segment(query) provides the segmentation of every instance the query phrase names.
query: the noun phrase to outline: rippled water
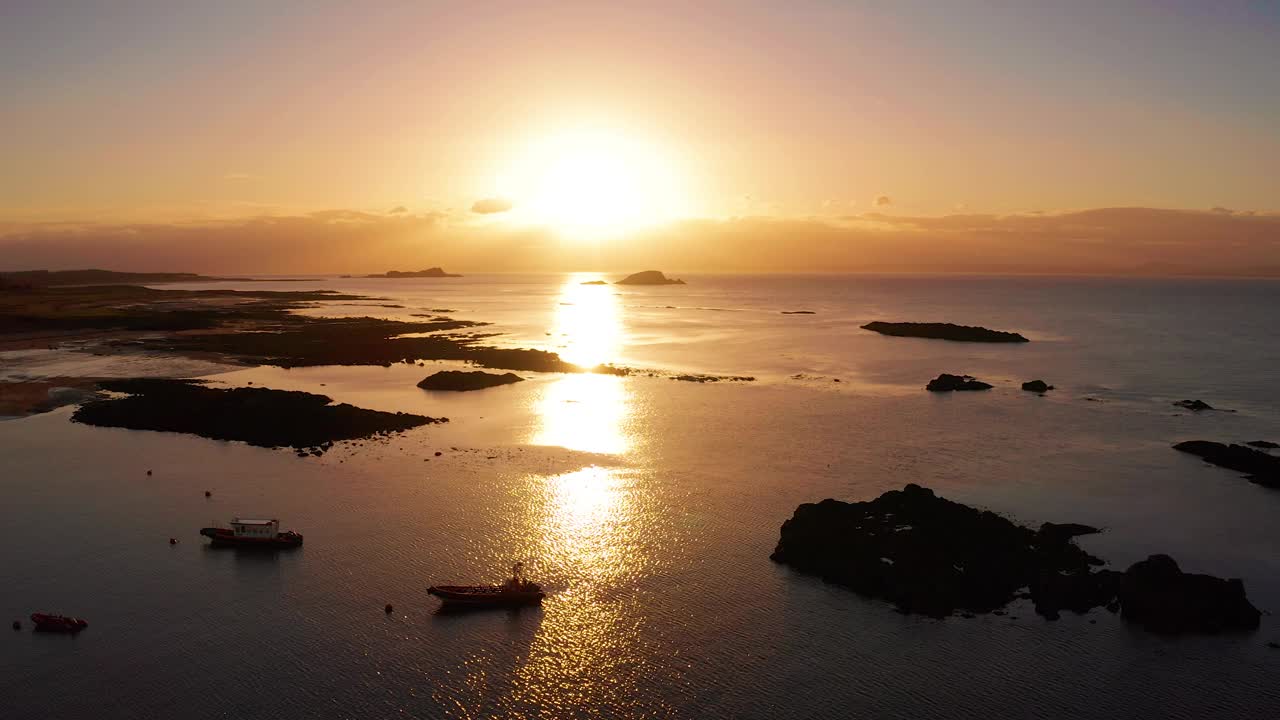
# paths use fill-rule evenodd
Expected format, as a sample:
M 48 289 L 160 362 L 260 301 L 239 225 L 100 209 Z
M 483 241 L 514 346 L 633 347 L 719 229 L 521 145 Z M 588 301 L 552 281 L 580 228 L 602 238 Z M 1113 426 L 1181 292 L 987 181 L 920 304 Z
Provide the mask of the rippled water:
M 337 305 L 312 311 L 401 317 L 447 307 L 455 317 L 494 321 L 502 343 L 550 348 L 577 362 L 758 376 L 757 383 L 699 385 L 648 377 L 530 375 L 527 382 L 472 394 L 425 393 L 413 385 L 434 367 L 253 369 L 212 376 L 219 382 L 308 390 L 365 406 L 449 416 L 449 425 L 424 427 L 389 442 L 341 445 L 320 459 L 179 435 L 85 427 L 67 422 L 68 410 L 0 424 L 0 611 L 17 618 L 45 609 L 85 616 L 92 626 L 76 638 L 11 632 L 0 645 L 0 717 L 529 717 L 1267 717 L 1280 711 L 1273 617 L 1254 635 L 1164 639 L 1130 628 L 1105 611 L 1048 624 L 1016 604 L 1008 616 L 938 621 L 909 617 L 770 563 L 779 525 L 799 503 L 828 497 L 863 499 L 912 481 L 1030 523 L 1076 520 L 1108 528 L 1082 543 L 1120 568 L 1152 552 L 1169 552 L 1190 570 L 1242 577 L 1259 608 L 1280 607 L 1280 496 L 1168 449 L 1172 441 L 1280 439 L 1274 364 L 1280 348 L 1272 313 L 1280 304 L 1280 283 L 1256 282 L 830 277 L 694 277 L 687 286 L 652 288 L 581 286 L 590 276 L 485 276 L 443 281 L 325 280 L 323 286 L 376 294 L 403 308 Z M 433 583 L 495 581 L 518 559 L 550 593 L 542 608 L 440 616 L 424 588 Z M 308 537 L 301 551 L 271 556 L 209 550 L 195 533 L 201 526 L 254 512 L 275 514 Z M 1034 342 L 1014 348 L 886 338 L 857 329 L 868 320 L 955 320 L 1022 332 Z M 942 371 L 972 373 L 999 386 L 989 393 L 936 397 L 920 387 Z M 1181 398 L 1198 398 L 1238 412 L 1192 415 L 1169 406 Z M 1042 399 L 1016 387 L 1035 376 L 1060 388 Z

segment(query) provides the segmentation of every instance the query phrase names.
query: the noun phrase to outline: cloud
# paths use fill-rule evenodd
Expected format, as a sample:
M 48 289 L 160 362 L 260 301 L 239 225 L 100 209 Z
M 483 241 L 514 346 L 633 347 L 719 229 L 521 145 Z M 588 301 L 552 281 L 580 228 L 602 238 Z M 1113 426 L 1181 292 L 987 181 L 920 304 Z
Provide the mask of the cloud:
M 340 209 L 305 214 L 263 215 L 206 223 L 126 224 L 0 223 L 0 270 L 94 268 L 139 271 L 188 271 L 220 274 L 357 273 L 435 266 L 463 272 L 529 272 L 657 267 L 671 271 L 771 272 L 921 272 L 1176 275 L 1280 275 L 1280 214 L 1251 214 L 1136 207 L 1009 215 L 968 213 L 939 216 L 908 216 L 871 212 L 826 219 L 762 217 L 689 220 L 640 231 L 587 253 L 543 229 L 461 222 L 446 213 L 372 213 Z
M 409 212 L 405 206 L 397 206 L 388 211 L 388 214 L 402 214 Z
M 875 198 L 873 204 L 877 207 L 886 207 L 892 205 L 893 203 L 892 199 L 886 195 L 880 195 Z
M 492 214 L 505 212 L 512 209 L 513 203 L 508 199 L 497 197 L 491 197 L 478 200 L 471 206 L 471 212 L 479 214 Z

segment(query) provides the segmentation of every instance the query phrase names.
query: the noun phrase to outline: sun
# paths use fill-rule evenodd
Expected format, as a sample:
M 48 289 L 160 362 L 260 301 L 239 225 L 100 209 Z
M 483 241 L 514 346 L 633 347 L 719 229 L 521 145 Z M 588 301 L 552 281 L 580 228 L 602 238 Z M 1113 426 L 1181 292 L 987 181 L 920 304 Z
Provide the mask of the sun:
M 680 159 L 664 145 L 639 135 L 609 128 L 587 127 L 568 129 L 546 135 L 527 144 L 497 182 L 503 195 L 515 201 L 512 218 L 526 223 L 547 226 L 572 239 L 603 239 L 689 215 L 690 197 Z

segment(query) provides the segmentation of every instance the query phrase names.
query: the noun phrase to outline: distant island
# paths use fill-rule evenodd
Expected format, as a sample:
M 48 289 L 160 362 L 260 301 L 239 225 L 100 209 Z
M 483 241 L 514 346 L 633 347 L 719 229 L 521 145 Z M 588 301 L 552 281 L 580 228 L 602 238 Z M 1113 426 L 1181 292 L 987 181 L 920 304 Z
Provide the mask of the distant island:
M 889 336 L 937 339 L 962 342 L 1011 343 L 1024 343 L 1030 341 L 1019 333 L 993 330 L 984 327 L 958 325 L 950 323 L 929 323 L 873 321 L 860 327 L 868 330 Z
M 603 280 L 594 280 L 592 281 L 586 281 L 579 284 L 583 285 L 608 285 L 609 283 Z
M 251 278 L 206 276 L 193 273 L 184 273 L 178 272 L 158 273 L 120 272 L 98 269 L 56 271 L 40 270 L 0 272 L 0 287 L 50 287 L 80 285 L 151 284 L 190 282 L 250 282 Z
M 617 282 L 616 284 L 630 285 L 673 285 L 677 284 L 682 285 L 686 283 L 680 279 L 667 278 L 662 272 L 655 270 L 649 270 L 632 274 Z
M 433 267 L 427 269 L 416 271 L 390 271 L 380 274 L 374 274 L 366 275 L 367 278 L 387 278 L 391 279 L 410 278 L 441 278 L 462 277 L 462 275 L 446 273 L 441 267 Z

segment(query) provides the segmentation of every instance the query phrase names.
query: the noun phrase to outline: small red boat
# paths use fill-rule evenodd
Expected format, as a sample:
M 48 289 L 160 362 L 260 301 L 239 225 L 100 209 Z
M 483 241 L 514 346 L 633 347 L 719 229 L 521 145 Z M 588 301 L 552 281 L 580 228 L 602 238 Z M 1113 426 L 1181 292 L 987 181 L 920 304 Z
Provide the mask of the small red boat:
M 293 531 L 280 532 L 278 519 L 248 519 L 236 518 L 231 523 L 231 528 L 208 527 L 201 529 L 200 534 L 210 538 L 212 547 L 224 547 L 278 549 L 300 547 L 303 543 L 303 535 Z
M 35 630 L 47 632 L 77 633 L 87 627 L 88 623 L 83 619 L 51 614 L 34 613 L 29 617 L 35 625 Z
M 513 576 L 501 585 L 475 586 L 432 586 L 428 588 L 428 593 L 439 598 L 444 606 L 467 607 L 508 607 L 530 605 L 540 603 L 545 595 L 540 586 L 522 577 L 522 564 L 518 563 L 513 568 Z

